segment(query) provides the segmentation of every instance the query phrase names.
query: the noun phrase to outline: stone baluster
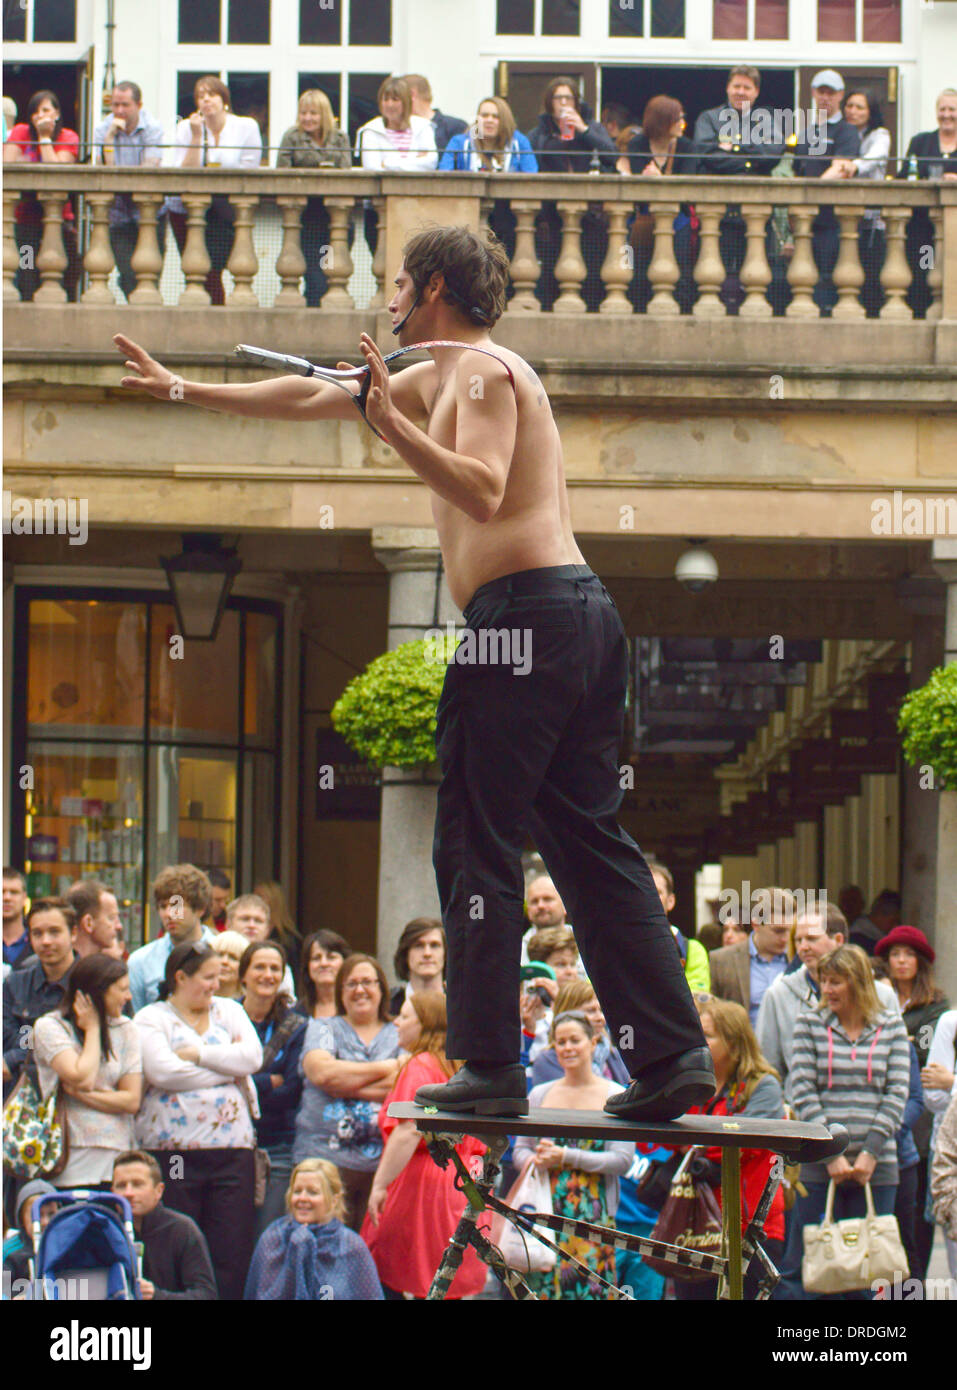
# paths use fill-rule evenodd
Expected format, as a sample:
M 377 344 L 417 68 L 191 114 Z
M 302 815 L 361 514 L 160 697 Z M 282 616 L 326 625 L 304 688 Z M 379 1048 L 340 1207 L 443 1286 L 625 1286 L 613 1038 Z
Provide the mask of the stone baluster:
M 187 283 L 178 300 L 179 305 L 208 305 L 212 302 L 204 283 L 212 265 L 205 244 L 205 213 L 210 201 L 210 194 L 189 194 L 182 197 L 187 210 L 187 236 L 181 260 L 183 273 Z
M 329 286 L 322 300 L 322 308 L 351 309 L 356 306 L 347 286 L 354 269 L 348 241 L 349 222 L 354 204 L 352 196 L 325 197 L 324 204 L 329 216 L 330 230 L 330 256 L 326 270 Z M 379 246 L 383 246 L 385 238 L 385 227 L 380 225 Z
M 282 195 L 276 199 L 282 216 L 283 236 L 282 245 L 276 263 L 276 271 L 281 281 L 281 288 L 274 301 L 275 307 L 305 307 L 306 300 L 298 285 L 307 268 L 301 245 L 301 210 L 306 206 L 307 198 Z
M 91 231 L 89 245 L 83 259 L 84 269 L 89 277 L 90 283 L 80 297 L 80 302 L 88 304 L 112 304 L 116 302 L 107 282 L 115 262 L 108 231 L 108 212 L 114 196 L 110 193 L 89 193 L 86 198 L 91 210 Z
M 553 305 L 553 312 L 578 314 L 586 312 L 586 306 L 580 290 L 586 274 L 586 268 L 581 251 L 581 217 L 588 205 L 583 201 L 558 201 L 556 205 L 562 220 L 562 242 L 560 255 L 556 263 L 554 273 L 559 285 L 560 292 Z
M 253 210 L 258 204 L 258 195 L 230 195 L 231 205 L 234 210 L 235 237 L 233 247 L 226 265 L 235 282 L 233 291 L 228 297 L 226 306 L 242 308 L 258 305 L 258 300 L 252 288 L 252 281 L 260 268 L 252 239 Z
M 535 251 L 534 221 L 541 204 L 531 200 L 514 200 L 509 204 L 516 218 L 516 231 L 515 248 L 510 268 L 510 275 L 515 292 L 507 307 L 508 313 L 540 312 L 541 306 L 534 293 L 540 274 L 540 267 Z
M 802 205 L 790 206 L 789 211 L 795 248 L 787 271 L 787 279 L 792 292 L 792 299 L 786 310 L 786 318 L 819 318 L 819 310 L 813 299 L 813 292 L 817 279 L 817 271 L 812 252 L 812 237 L 811 226 L 818 209 Z
M 860 261 L 858 229 L 862 208 L 839 206 L 834 209 L 840 225 L 840 249 L 833 276 L 838 295 L 838 301 L 832 312 L 833 318 L 841 320 L 853 320 L 866 318 L 866 311 L 858 299 L 865 279 L 865 273 Z
M 766 254 L 766 224 L 771 212 L 770 204 L 744 204 L 741 209 L 746 225 L 747 248 L 740 275 L 741 284 L 747 294 L 738 312 L 741 318 L 767 318 L 772 316 L 772 307 L 766 296 L 766 291 L 772 277 Z
M 935 206 L 928 209 L 933 227 L 932 256 L 932 264 L 928 274 L 928 285 L 932 295 L 932 300 L 926 312 L 926 319 L 938 319 L 942 317 L 943 309 L 943 264 L 944 254 L 943 231 L 943 207 Z
M 140 215 L 137 242 L 130 261 L 131 268 L 136 278 L 136 285 L 129 298 L 129 303 L 137 305 L 162 304 L 163 300 L 158 285 L 163 266 L 163 249 L 158 242 L 157 211 L 163 200 L 160 194 L 153 193 L 136 194 L 135 202 Z M 162 235 L 166 234 L 165 218 L 162 227 Z
M 619 315 L 630 315 L 634 311 L 625 294 L 634 274 L 634 256 L 627 242 L 626 221 L 630 211 L 630 204 L 616 202 L 604 203 L 604 209 L 608 218 L 608 249 L 600 274 L 606 289 L 604 298 L 599 308 L 600 314 Z
M 371 199 L 372 206 L 378 215 L 379 223 L 379 233 L 376 251 L 372 261 L 372 273 L 375 285 L 375 291 L 369 306 L 372 310 L 385 307 L 387 301 L 384 290 L 384 283 L 386 267 L 386 200 L 383 195 Z
M 693 316 L 701 318 L 717 318 L 726 316 L 726 308 L 718 296 L 725 277 L 725 272 L 719 249 L 719 225 L 725 209 L 711 205 L 700 205 L 697 210 L 700 219 L 699 242 L 699 254 L 695 270 L 695 277 L 699 292 L 699 297 L 693 308 Z
M 62 236 L 62 211 L 65 195 L 61 192 L 40 197 L 43 210 L 43 228 L 42 239 L 36 259 L 36 266 L 41 282 L 34 296 L 34 302 L 59 304 L 67 302 L 67 294 L 60 280 L 68 264 Z
M 673 224 L 678 211 L 678 203 L 651 203 L 655 224 L 653 253 L 647 272 L 648 278 L 654 292 L 647 306 L 647 313 L 652 316 L 670 317 L 679 315 L 680 309 L 673 293 L 680 273 L 673 242 L 674 233 Z
M 886 224 L 886 257 L 880 276 L 880 283 L 887 296 L 880 313 L 880 319 L 891 321 L 910 321 L 914 315 L 906 302 L 905 296 L 911 282 L 911 272 L 907 260 L 905 247 L 906 227 L 911 215 L 911 209 L 907 207 L 892 206 L 886 208 L 883 213 Z
M 19 251 L 17 247 L 14 211 L 21 195 L 17 192 L 4 189 L 3 195 L 3 300 L 19 302 L 20 294 L 14 282 L 19 266 Z

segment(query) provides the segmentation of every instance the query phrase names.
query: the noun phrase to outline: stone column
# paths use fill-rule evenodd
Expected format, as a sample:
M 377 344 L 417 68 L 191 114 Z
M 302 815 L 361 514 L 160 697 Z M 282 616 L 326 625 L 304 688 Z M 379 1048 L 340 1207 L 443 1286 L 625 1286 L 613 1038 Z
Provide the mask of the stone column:
M 428 768 L 404 769 L 388 767 L 383 770 L 381 812 L 376 955 L 391 976 L 391 962 L 401 932 L 409 920 L 422 915 L 439 917 L 439 904 L 431 855 L 439 768 L 434 765 Z M 423 636 L 434 627 L 444 628 L 447 621 L 459 624 L 463 621 L 449 594 L 444 576 L 437 582 L 440 553 L 436 531 L 429 528 L 385 527 L 373 527 L 372 542 L 376 557 L 389 572 L 388 651 Z
M 936 853 L 939 791 L 921 785 L 922 778 L 919 767 L 909 765 L 901 757 L 900 770 L 903 786 L 903 816 L 901 830 L 901 868 L 902 920 L 930 933 L 934 931 L 936 888 Z M 908 582 L 909 592 L 898 593 L 898 603 L 913 615 L 910 643 L 910 689 L 917 689 L 925 683 L 931 672 L 943 659 L 944 590 L 938 593 L 933 580 Z
M 957 863 L 957 789 L 940 791 L 938 812 L 935 919 L 933 941 L 937 955 L 936 972 L 938 983 L 952 1000 L 957 996 Z M 944 640 L 944 664 L 957 664 L 957 539 L 937 539 L 932 542 L 932 563 L 947 585 Z

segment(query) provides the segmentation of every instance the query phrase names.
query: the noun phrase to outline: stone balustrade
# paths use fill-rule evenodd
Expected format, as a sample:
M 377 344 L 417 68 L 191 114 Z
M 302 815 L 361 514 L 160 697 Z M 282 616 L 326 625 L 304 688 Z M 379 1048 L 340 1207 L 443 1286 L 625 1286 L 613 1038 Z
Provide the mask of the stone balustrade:
M 404 238 L 421 222 L 490 222 L 505 242 L 511 260 L 508 316 L 646 315 L 649 319 L 821 318 L 870 323 L 957 319 L 957 183 L 865 182 L 759 178 L 638 179 L 603 175 L 371 175 L 363 171 L 224 171 L 7 165 L 3 192 L 3 295 L 5 304 L 19 304 L 18 273 L 25 250 L 13 212 L 25 193 L 35 194 L 42 210 L 42 234 L 34 256 L 36 305 L 67 305 L 61 280 L 68 261 L 59 227 L 64 194 L 75 195 L 84 272 L 76 298 L 81 305 L 127 304 L 115 283 L 109 219 L 115 193 L 131 194 L 140 215 L 131 266 L 136 279 L 129 306 L 173 306 L 159 288 L 165 257 L 178 255 L 171 235 L 161 250 L 154 232 L 165 196 L 179 194 L 187 208 L 178 306 L 209 305 L 206 217 L 214 193 L 229 200 L 233 234 L 226 267 L 232 277 L 225 308 L 304 308 L 301 279 L 318 254 L 327 281 L 320 310 L 377 309 L 388 300 L 383 276 L 397 265 Z M 378 216 L 379 233 L 371 265 L 372 291 L 360 305 L 351 287 L 356 239 L 362 235 L 363 209 Z M 303 237 L 308 199 L 321 199 L 326 243 Z M 633 213 L 638 205 L 651 212 L 653 226 L 644 242 L 628 235 Z M 266 258 L 276 286 L 268 301 L 253 287 Z M 269 240 L 257 237 L 267 211 L 271 218 Z

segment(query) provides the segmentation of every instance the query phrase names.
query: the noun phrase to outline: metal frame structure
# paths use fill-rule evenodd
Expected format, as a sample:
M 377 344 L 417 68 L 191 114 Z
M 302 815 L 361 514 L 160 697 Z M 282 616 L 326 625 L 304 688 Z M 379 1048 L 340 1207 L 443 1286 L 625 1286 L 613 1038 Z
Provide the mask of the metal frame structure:
M 443 1256 L 427 1298 L 444 1300 L 469 1246 L 492 1269 L 515 1300 L 537 1297 L 519 1272 L 508 1265 L 499 1249 L 478 1228 L 478 1220 L 489 1211 L 505 1217 L 523 1234 L 532 1237 L 603 1285 L 611 1299 L 632 1298 L 562 1249 L 559 1238 L 581 1237 L 669 1262 L 677 1275 L 690 1269 L 720 1276 L 719 1297 L 741 1302 L 745 1266 L 757 1258 L 764 1271 L 755 1298 L 768 1299 L 780 1275 L 761 1243 L 761 1232 L 783 1175 L 782 1154 L 797 1160 L 821 1160 L 842 1153 L 848 1141 L 844 1128 L 782 1121 L 749 1120 L 739 1117 L 687 1116 L 677 1122 L 636 1124 L 589 1112 L 534 1110 L 524 1117 L 494 1117 L 452 1113 L 405 1103 L 391 1105 L 390 1117 L 413 1122 L 426 1137 L 430 1157 L 443 1169 L 451 1162 L 456 1170 L 455 1185 L 466 1194 L 467 1205 Z M 566 1136 L 570 1131 L 580 1137 L 614 1138 L 683 1147 L 705 1143 L 721 1148 L 722 1240 L 720 1256 L 545 1213 L 517 1212 L 493 1193 L 510 1135 L 519 1132 L 545 1137 Z M 744 1235 L 741 1228 L 741 1149 L 765 1147 L 778 1155 Z M 454 1146 L 467 1133 L 487 1143 L 481 1175 L 472 1178 Z M 556 1232 L 556 1241 L 543 1234 L 543 1229 Z

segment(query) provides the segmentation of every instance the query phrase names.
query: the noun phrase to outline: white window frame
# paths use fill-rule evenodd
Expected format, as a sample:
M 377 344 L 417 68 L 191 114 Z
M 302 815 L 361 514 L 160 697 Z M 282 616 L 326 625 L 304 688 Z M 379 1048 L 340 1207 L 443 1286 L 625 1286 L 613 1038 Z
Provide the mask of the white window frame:
M 9 49 L 9 53 L 5 55 L 7 61 L 26 62 L 46 61 L 51 63 L 68 62 L 86 53 L 92 41 L 94 0 L 75 0 L 75 39 L 71 42 L 57 42 L 37 41 L 33 37 L 36 0 L 19 0 L 26 15 L 24 40 L 4 40 L 4 50 Z

